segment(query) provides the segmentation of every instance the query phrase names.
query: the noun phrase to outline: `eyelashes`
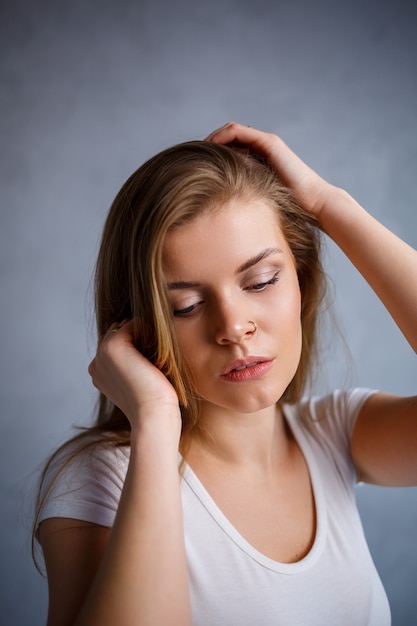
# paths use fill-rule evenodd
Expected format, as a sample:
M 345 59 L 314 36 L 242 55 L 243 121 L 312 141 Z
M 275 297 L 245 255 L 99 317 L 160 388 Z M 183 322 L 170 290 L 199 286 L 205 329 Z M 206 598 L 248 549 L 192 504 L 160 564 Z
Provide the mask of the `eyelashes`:
M 267 286 L 273 285 L 277 283 L 279 279 L 279 272 L 276 272 L 272 278 L 267 281 L 261 282 L 251 286 L 245 290 L 250 291 L 254 291 L 256 292 L 263 291 L 269 287 Z
M 173 312 L 173 316 L 176 317 L 186 317 L 193 313 L 200 303 L 198 303 L 194 305 L 191 305 L 182 309 L 174 310 Z
M 280 271 L 276 271 L 270 279 L 249 285 L 247 287 L 243 287 L 243 291 L 255 293 L 263 292 L 267 290 L 278 282 L 280 277 Z M 181 309 L 173 309 L 173 317 L 188 317 L 195 313 L 198 308 L 204 303 L 204 299 Z

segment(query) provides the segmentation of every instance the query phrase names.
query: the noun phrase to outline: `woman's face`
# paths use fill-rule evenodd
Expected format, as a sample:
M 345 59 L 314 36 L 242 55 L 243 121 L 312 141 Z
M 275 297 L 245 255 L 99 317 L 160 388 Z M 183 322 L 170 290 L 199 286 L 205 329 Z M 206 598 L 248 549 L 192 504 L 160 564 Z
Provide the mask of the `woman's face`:
M 164 273 L 179 347 L 185 361 L 192 372 L 199 393 L 205 403 L 241 413 L 250 413 L 274 405 L 283 393 L 295 374 L 301 354 L 301 296 L 293 257 L 272 209 L 263 199 L 251 200 L 236 200 L 214 211 L 204 213 L 187 224 L 172 230 L 166 237 L 163 252 Z

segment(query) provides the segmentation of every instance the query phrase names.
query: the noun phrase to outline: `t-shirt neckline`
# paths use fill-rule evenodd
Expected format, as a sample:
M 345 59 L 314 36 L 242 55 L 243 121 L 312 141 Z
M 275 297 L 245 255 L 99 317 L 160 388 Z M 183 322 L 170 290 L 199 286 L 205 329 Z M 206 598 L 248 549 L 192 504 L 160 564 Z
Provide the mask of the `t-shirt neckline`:
M 313 545 L 307 554 L 297 562 L 287 563 L 276 561 L 260 552 L 241 535 L 221 510 L 192 469 L 185 460 L 183 467 L 183 477 L 196 496 L 213 519 L 234 544 L 262 566 L 270 570 L 286 574 L 296 574 L 312 567 L 322 552 L 327 532 L 327 512 L 320 473 L 309 441 L 302 429 L 294 410 L 290 405 L 283 406 L 284 416 L 298 444 L 306 462 L 311 482 L 316 512 L 316 530 Z

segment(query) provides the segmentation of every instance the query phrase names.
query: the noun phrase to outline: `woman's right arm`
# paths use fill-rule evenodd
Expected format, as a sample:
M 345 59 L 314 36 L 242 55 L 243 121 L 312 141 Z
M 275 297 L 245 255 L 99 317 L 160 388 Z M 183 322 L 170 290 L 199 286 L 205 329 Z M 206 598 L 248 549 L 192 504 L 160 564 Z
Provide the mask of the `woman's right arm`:
M 130 322 L 118 330 L 113 327 L 102 340 L 90 370 L 95 385 L 128 416 L 132 428 L 130 461 L 114 525 L 111 531 L 102 527 L 71 520 L 47 520 L 41 524 L 40 534 L 48 575 L 50 602 L 48 626 L 76 625 L 81 626 L 134 626 L 186 626 L 191 624 L 187 566 L 185 554 L 178 460 L 178 448 L 181 429 L 181 417 L 176 394 L 166 378 L 137 351 L 132 342 L 132 326 Z

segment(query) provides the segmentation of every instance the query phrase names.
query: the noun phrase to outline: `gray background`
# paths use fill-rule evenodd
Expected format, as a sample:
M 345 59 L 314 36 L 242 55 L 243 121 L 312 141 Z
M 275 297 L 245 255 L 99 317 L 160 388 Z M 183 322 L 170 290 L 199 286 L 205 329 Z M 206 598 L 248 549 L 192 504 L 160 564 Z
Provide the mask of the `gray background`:
M 90 278 L 100 232 L 108 206 L 122 182 L 144 159 L 172 143 L 202 136 L 230 119 L 277 132 L 320 173 L 337 184 L 345 187 L 376 216 L 411 244 L 417 246 L 416 189 L 417 143 L 416 3 L 399 1 L 217 0 L 202 2 L 99 0 L 64 2 L 17 0 L 1 3 L 0 27 L 1 99 L 1 358 L 0 550 L 1 554 L 0 621 L 6 625 L 37 626 L 45 623 L 46 585 L 31 564 L 28 538 L 34 485 L 40 462 L 70 434 L 72 425 L 88 422 L 95 398 L 86 370 L 94 349 Z M 332 245 L 328 246 L 328 268 L 336 295 L 333 308 L 353 358 L 348 358 L 342 342 L 326 335 L 327 352 L 320 390 L 347 384 L 360 384 L 403 394 L 415 393 L 416 358 L 373 294 Z M 359 487 L 358 498 L 370 546 L 390 598 L 395 626 L 417 624 L 417 489 L 401 490 Z

